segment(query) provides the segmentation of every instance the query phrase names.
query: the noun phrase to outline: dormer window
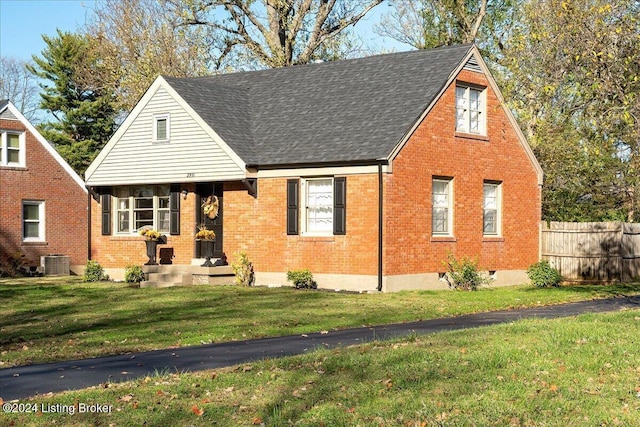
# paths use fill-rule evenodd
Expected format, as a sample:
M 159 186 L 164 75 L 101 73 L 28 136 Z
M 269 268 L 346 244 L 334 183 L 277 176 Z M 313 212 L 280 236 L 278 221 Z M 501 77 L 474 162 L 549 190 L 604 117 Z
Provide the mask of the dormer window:
M 170 134 L 170 119 L 169 114 L 164 114 L 160 115 L 154 115 L 153 140 L 155 142 L 168 142 Z
M 0 135 L 0 166 L 8 166 L 25 167 L 25 143 L 24 141 L 25 137 L 24 133 L 10 132 L 2 132 Z
M 485 124 L 486 120 L 485 113 L 486 109 L 485 104 L 485 88 L 463 85 L 460 84 L 456 86 L 456 132 L 484 135 L 486 135 L 486 128 Z

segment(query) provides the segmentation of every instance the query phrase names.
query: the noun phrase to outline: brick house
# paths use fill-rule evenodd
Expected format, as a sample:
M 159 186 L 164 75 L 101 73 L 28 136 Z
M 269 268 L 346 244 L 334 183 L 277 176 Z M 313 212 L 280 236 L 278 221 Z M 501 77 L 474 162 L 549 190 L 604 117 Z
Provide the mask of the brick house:
M 10 101 L 0 101 L 0 257 L 6 262 L 7 258 L 22 258 L 27 266 L 36 267 L 41 264 L 41 257 L 54 254 L 67 256 L 70 270 L 77 273 L 81 273 L 88 256 L 88 224 L 87 219 L 88 193 L 83 181 Z
M 475 46 L 464 45 L 277 69 L 194 78 L 158 77 L 87 171 L 86 180 L 94 195 L 91 212 L 91 255 L 115 278 L 126 264 L 147 261 L 137 228 L 147 224 L 165 233 L 174 265 L 188 265 L 201 256 L 199 244 L 193 240 L 198 224 L 204 223 L 216 231 L 216 256 L 227 255 L 232 262 L 240 250 L 254 263 L 257 285 L 286 284 L 287 270 L 309 268 L 320 287 L 363 291 L 440 288 L 447 285 L 440 280 L 448 251 L 457 256 L 478 257 L 480 266 L 494 276 L 496 285 L 524 282 L 526 267 L 539 259 L 539 231 L 542 171 Z M 219 197 L 220 215 L 212 222 L 202 214 L 201 202 L 211 194 Z

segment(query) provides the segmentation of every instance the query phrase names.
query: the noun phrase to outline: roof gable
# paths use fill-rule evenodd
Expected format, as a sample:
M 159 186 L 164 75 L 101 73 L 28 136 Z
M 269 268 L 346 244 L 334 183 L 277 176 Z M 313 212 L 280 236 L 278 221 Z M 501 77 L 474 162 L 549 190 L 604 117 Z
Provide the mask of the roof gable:
M 7 112 L 9 112 L 11 116 L 22 123 L 25 127 L 45 149 L 52 157 L 63 169 L 71 177 L 75 183 L 83 189 L 83 191 L 87 192 L 84 181 L 62 157 L 49 142 L 45 139 L 17 108 L 8 100 L 0 101 L 0 116 Z
M 242 160 L 223 140 L 162 77 L 158 77 L 86 171 L 87 184 L 93 186 L 182 182 L 214 181 L 228 179 L 243 179 L 246 175 L 246 167 Z M 167 128 L 170 134 L 168 141 L 153 141 L 155 117 L 162 117 L 168 120 Z

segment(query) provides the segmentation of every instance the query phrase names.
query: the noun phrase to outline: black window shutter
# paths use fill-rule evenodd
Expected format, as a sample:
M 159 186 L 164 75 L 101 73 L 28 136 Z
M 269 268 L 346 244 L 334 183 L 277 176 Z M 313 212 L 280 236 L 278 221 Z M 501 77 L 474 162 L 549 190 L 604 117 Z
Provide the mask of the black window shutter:
M 170 190 L 170 199 L 169 203 L 170 211 L 170 235 L 180 235 L 180 198 L 181 192 L 179 184 L 172 184 Z
M 299 230 L 298 224 L 299 218 L 299 179 L 291 179 L 287 181 L 287 235 L 299 235 Z
M 102 235 L 112 235 L 111 206 L 111 190 L 101 194 L 101 205 L 102 227 Z
M 346 235 L 346 177 L 336 177 L 334 180 L 334 209 L 333 228 L 334 226 L 333 235 Z

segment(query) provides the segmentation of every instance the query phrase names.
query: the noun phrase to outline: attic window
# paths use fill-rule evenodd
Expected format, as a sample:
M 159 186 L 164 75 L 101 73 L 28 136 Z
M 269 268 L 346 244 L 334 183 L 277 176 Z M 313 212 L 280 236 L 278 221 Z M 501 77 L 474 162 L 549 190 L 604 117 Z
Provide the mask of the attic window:
M 169 114 L 164 114 L 160 115 L 154 115 L 153 140 L 155 142 L 165 142 L 169 141 L 170 129 L 170 119 Z
M 471 86 L 458 84 L 456 87 L 456 131 L 466 133 L 486 135 L 485 116 L 486 109 L 485 98 L 485 88 Z
M 25 137 L 24 133 L 1 132 L 0 135 L 0 166 L 25 166 Z

